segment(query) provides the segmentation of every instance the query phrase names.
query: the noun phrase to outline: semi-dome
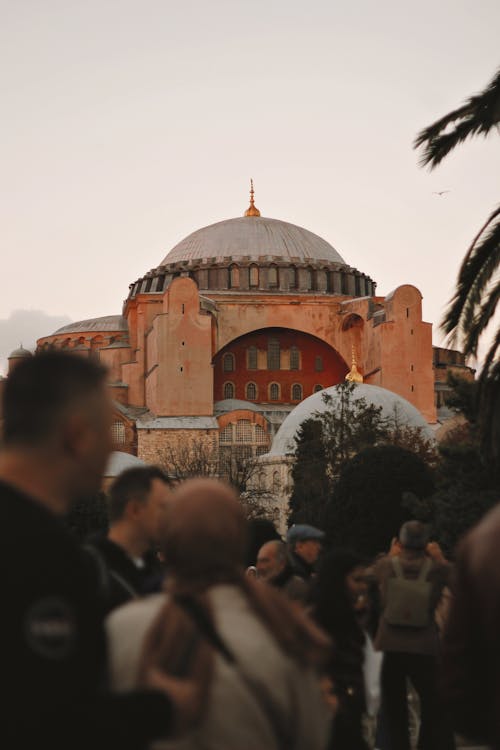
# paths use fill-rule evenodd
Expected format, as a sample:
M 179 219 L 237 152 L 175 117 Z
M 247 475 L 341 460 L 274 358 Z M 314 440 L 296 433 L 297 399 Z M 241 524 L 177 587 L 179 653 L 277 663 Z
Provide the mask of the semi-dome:
M 432 431 L 420 412 L 407 400 L 393 392 L 375 385 L 365 384 L 356 384 L 353 393 L 353 400 L 365 399 L 367 403 L 382 408 L 382 417 L 389 418 L 394 418 L 395 414 L 400 422 L 411 427 L 420 428 L 424 437 L 430 440 L 435 440 Z M 323 412 L 328 408 L 323 399 L 323 394 L 327 394 L 337 402 L 340 398 L 337 386 L 331 386 L 308 397 L 295 407 L 283 422 L 274 439 L 268 455 L 281 456 L 295 453 L 295 437 L 300 426 L 306 419 L 314 418 L 318 412 Z
M 188 236 L 175 246 L 162 261 L 162 265 L 191 260 L 235 258 L 256 259 L 267 256 L 279 257 L 286 260 L 313 261 L 323 261 L 345 265 L 343 258 L 327 241 L 310 231 L 296 225 L 280 220 L 252 215 L 222 221 L 197 230 Z
M 87 332 L 128 331 L 127 320 L 121 315 L 107 316 L 78 321 L 68 324 L 56 330 L 53 335 Z

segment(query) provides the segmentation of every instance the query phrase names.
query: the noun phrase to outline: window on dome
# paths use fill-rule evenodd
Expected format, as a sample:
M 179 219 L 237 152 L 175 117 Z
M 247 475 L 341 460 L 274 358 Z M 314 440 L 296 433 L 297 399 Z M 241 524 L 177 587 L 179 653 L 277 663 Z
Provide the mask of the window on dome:
M 255 383 L 252 382 L 247 384 L 246 389 L 246 398 L 251 401 L 256 400 L 257 396 L 257 388 Z
M 224 399 L 234 399 L 235 395 L 235 389 L 234 384 L 230 382 L 226 382 L 223 389 Z
M 111 431 L 112 441 L 114 445 L 120 444 L 124 444 L 126 441 L 126 436 L 125 425 L 120 421 L 114 421 L 111 426 Z
M 319 372 L 323 371 L 323 359 L 321 355 L 319 355 L 315 357 L 315 372 Z
M 303 391 L 302 390 L 302 386 L 299 384 L 293 384 L 292 387 L 292 400 L 295 401 L 301 401 L 303 396 L 302 395 Z
M 235 371 L 235 359 L 234 354 L 230 353 L 225 353 L 223 359 L 223 372 L 231 372 Z
M 239 278 L 239 270 L 238 266 L 233 265 L 230 269 L 230 287 L 233 288 L 239 288 L 240 281 Z
M 250 286 L 253 287 L 258 287 L 259 285 L 259 270 L 258 266 L 254 265 L 253 264 L 250 268 Z
M 319 391 L 323 390 L 323 386 L 320 384 L 316 384 L 313 389 L 313 393 L 319 392 Z
M 271 401 L 278 401 L 280 398 L 280 387 L 278 383 L 271 383 L 269 387 L 269 397 Z
M 278 285 L 278 271 L 277 267 L 273 266 L 271 266 L 268 270 L 268 284 L 270 288 L 276 288 Z
M 295 267 L 292 267 L 288 269 L 288 276 L 289 288 L 292 289 L 296 289 L 297 285 L 297 272 Z
M 250 346 L 247 351 L 247 369 L 252 370 L 256 370 L 258 361 L 257 348 L 256 346 Z
M 311 290 L 312 288 L 312 276 L 311 269 L 307 268 L 305 269 L 304 270 L 304 278 L 305 286 L 307 290 Z
M 267 366 L 269 370 L 280 370 L 280 344 L 278 339 L 269 339 L 268 343 L 267 358 Z
M 299 349 L 295 346 L 290 347 L 290 370 L 300 370 L 300 356 Z

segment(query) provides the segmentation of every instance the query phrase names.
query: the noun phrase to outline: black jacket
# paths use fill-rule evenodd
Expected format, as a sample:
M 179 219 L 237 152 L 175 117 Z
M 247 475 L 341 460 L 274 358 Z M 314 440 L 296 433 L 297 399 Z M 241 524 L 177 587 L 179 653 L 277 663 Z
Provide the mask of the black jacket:
M 96 596 L 97 585 L 95 571 L 65 526 L 44 507 L 5 483 L 0 482 L 0 501 L 2 509 L 4 534 L 0 548 L 0 562 L 4 583 L 2 616 L 0 620 L 0 641 L 3 647 L 2 678 L 5 689 L 2 704 L 3 715 L 0 724 L 0 744 L 10 750 L 24 750 L 45 747 L 55 750 L 105 750 L 137 750 L 167 731 L 171 719 L 170 704 L 164 695 L 151 691 L 113 696 L 105 691 L 105 641 L 101 613 Z
M 136 597 L 149 593 L 158 592 L 161 588 L 164 573 L 159 562 L 153 553 L 145 555 L 142 561 L 144 566 L 139 567 L 128 555 L 123 548 L 104 535 L 97 535 L 90 538 L 84 546 L 84 550 L 88 553 L 97 569 L 100 581 L 100 588 L 105 613 L 109 613 L 113 609 Z

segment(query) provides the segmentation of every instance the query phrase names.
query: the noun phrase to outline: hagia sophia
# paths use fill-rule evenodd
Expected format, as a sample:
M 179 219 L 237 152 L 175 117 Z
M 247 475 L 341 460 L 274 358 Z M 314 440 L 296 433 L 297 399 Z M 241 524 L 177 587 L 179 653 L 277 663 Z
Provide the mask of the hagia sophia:
M 116 450 L 134 455 L 147 462 L 161 463 L 164 451 L 197 439 L 224 450 L 243 447 L 251 455 L 277 456 L 272 441 L 286 417 L 305 399 L 349 377 L 410 404 L 422 424 L 436 430 L 446 388 L 446 370 L 451 366 L 468 372 L 461 354 L 432 346 L 432 324 L 422 320 L 422 293 L 411 284 L 404 284 L 382 297 L 376 293 L 376 281 L 348 263 L 328 241 L 297 225 L 262 216 L 255 203 L 252 183 L 249 207 L 242 217 L 225 220 L 197 230 L 178 243 L 159 264 L 131 284 L 121 314 L 72 323 L 38 340 L 37 349 L 58 348 L 97 358 L 109 368 L 109 386 L 115 405 L 113 439 Z M 19 349 L 8 360 L 12 367 L 24 351 Z

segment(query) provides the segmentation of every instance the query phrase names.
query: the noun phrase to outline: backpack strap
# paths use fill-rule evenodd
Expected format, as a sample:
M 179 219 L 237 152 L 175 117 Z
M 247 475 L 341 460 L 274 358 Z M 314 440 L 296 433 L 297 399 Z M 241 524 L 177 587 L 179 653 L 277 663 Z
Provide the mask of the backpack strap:
M 417 580 L 421 581 L 425 581 L 426 578 L 431 569 L 432 565 L 432 563 L 431 559 L 427 558 L 426 558 L 422 566 L 418 576 Z
M 242 669 L 233 653 L 228 647 L 218 632 L 214 623 L 206 612 L 194 598 L 187 595 L 181 596 L 175 596 L 175 601 L 191 618 L 200 633 L 224 659 L 228 663 L 233 667 L 256 701 L 271 726 L 276 738 L 279 750 L 292 750 L 295 746 L 293 728 L 289 726 L 270 692 L 264 684 L 258 683 Z
M 404 578 L 405 577 L 399 556 L 395 556 L 391 558 L 391 560 L 392 566 L 396 577 L 400 578 Z
M 422 565 L 416 580 L 424 582 L 432 566 L 432 561 L 427 557 Z M 404 573 L 399 556 L 391 557 L 392 566 L 395 573 L 396 577 L 401 578 L 405 578 Z

